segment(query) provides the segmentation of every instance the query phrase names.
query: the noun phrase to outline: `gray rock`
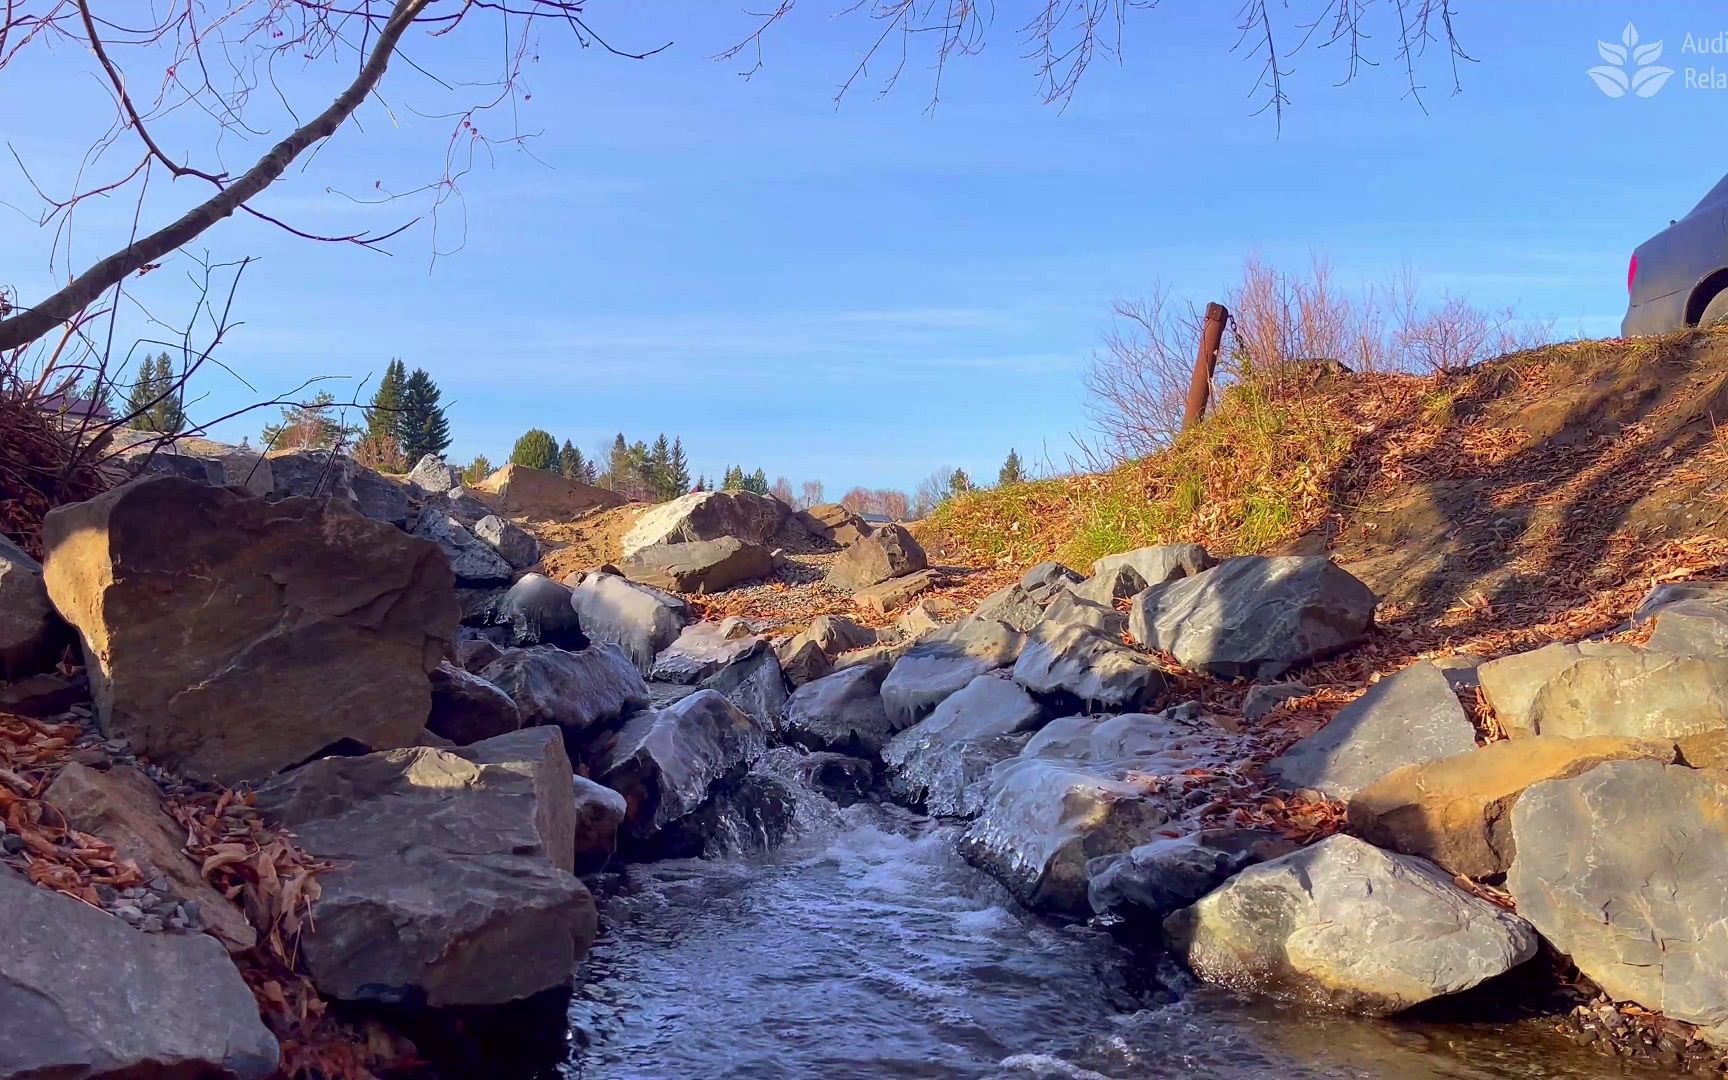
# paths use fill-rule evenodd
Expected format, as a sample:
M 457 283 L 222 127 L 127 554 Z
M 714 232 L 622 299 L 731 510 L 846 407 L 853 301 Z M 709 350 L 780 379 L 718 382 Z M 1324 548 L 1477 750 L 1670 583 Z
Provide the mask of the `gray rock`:
M 882 751 L 882 759 L 888 770 L 888 789 L 897 798 L 936 816 L 972 816 L 981 810 L 986 792 L 978 789 L 991 767 L 1019 752 L 1025 739 L 1006 738 L 1035 730 L 1049 717 L 1045 709 L 1017 684 L 997 674 L 980 675 L 940 703 L 927 719 L 893 737 Z
M 874 766 L 872 762 L 859 758 L 830 752 L 799 753 L 794 751 L 798 755 L 791 769 L 805 784 L 842 806 L 849 806 L 866 799 L 874 783 Z
M 1026 637 L 1005 624 L 993 621 L 970 619 L 933 633 L 910 648 L 896 661 L 882 685 L 883 702 L 896 730 L 909 727 L 930 714 L 941 702 L 980 675 L 1015 663 L 1025 645 Z
M 1104 556 L 1094 561 L 1091 567 L 1091 575 L 1096 578 L 1126 567 L 1132 570 L 1144 581 L 1143 589 L 1198 574 L 1215 566 L 1217 562 L 1201 545 L 1189 543 L 1171 543 L 1140 548 L 1128 552 Z
M 1630 1000 L 1675 1020 L 1718 1029 L 1728 1020 L 1728 893 L 1721 886 L 1728 873 L 1728 773 L 1643 761 L 1615 761 L 1570 779 L 1545 781 L 1528 788 L 1511 812 L 1516 852 L 1507 883 L 1521 914 L 1614 1000 Z
M 399 526 L 407 524 L 409 501 L 406 487 L 360 465 L 349 456 L 322 449 L 295 449 L 270 453 L 266 458 L 273 478 L 273 495 L 278 497 L 294 495 L 327 499 L 347 504 L 365 516 Z
M 1642 600 L 1632 619 L 1639 626 L 1654 619 L 1655 625 L 1645 646 L 1653 651 L 1685 655 L 1721 656 L 1728 653 L 1728 582 L 1674 582 L 1657 586 Z
M 465 487 L 455 487 L 446 492 L 443 501 L 433 503 L 450 516 L 465 526 L 472 527 L 482 519 L 492 514 L 491 509 Z
M 485 679 L 448 662 L 444 662 L 431 674 L 432 706 L 426 725 L 428 730 L 458 746 L 464 746 L 518 730 L 522 726 L 521 711 L 507 692 Z
M 1030 631 L 1043 619 L 1045 608 L 1059 595 L 1068 591 L 1083 581 L 1080 575 L 1059 563 L 1045 562 L 1030 568 L 1018 582 L 986 597 L 972 615 L 975 620 L 998 621 L 1022 632 Z
M 650 671 L 650 679 L 661 682 L 695 684 L 766 647 L 765 639 L 752 634 L 741 619 L 733 618 L 718 622 L 702 622 L 685 627 L 675 640 L 658 655 Z
M 602 869 L 616 851 L 618 832 L 627 815 L 628 806 L 623 795 L 586 777 L 573 775 L 574 829 L 573 861 L 575 873 L 586 874 Z
M 1073 591 L 1067 591 L 1058 595 L 1045 609 L 1043 618 L 1036 629 L 1040 632 L 1058 627 L 1081 626 L 1094 630 L 1111 640 L 1122 641 L 1127 629 L 1127 617 L 1108 604 L 1093 601 Z
M 1141 644 L 1173 653 L 1184 668 L 1222 678 L 1275 679 L 1292 669 L 1335 654 L 1362 640 L 1372 625 L 1376 600 L 1368 587 L 1324 557 L 1276 557 L 1244 556 L 1225 561 L 1212 569 L 1146 590 L 1134 599 L 1130 614 L 1130 632 Z
M 898 729 L 887 713 L 881 692 L 887 669 L 884 665 L 862 665 L 845 669 L 799 687 L 787 703 L 781 734 L 788 740 L 813 750 L 828 750 L 875 759 Z
M 1316 790 L 1331 798 L 1346 800 L 1399 767 L 1440 760 L 1475 748 L 1475 729 L 1441 670 L 1424 661 L 1377 682 L 1360 698 L 1341 709 L 1323 729 L 1295 744 L 1267 767 L 1291 788 Z
M 1253 686 L 1243 700 L 1242 711 L 1245 721 L 1257 723 L 1286 701 L 1307 696 L 1313 692 L 1307 685 L 1298 681 L 1289 681 L 1267 684 L 1260 684 Z
M 430 453 L 422 456 L 407 476 L 407 483 L 421 493 L 431 495 L 442 495 L 460 486 L 462 481 L 461 469 L 450 465 L 440 456 Z
M 1088 916 L 1086 863 L 1091 859 L 1127 850 L 1147 841 L 1169 819 L 1161 806 L 1146 798 L 1143 787 L 1103 777 L 1088 769 L 1053 759 L 1023 756 L 996 766 L 984 811 L 969 825 L 958 845 L 964 858 L 995 876 L 1028 908 Z
M 1147 656 L 1085 625 L 1069 625 L 1051 629 L 1042 626 L 1031 637 L 1013 668 L 1013 679 L 1033 694 L 1066 702 L 1072 701 L 1106 710 L 1138 708 L 1162 691 L 1169 681 Z
M 701 682 L 700 689 L 715 690 L 755 720 L 766 730 L 776 730 L 781 724 L 789 699 L 785 680 L 774 652 L 766 648 L 759 648 L 751 654 L 716 671 Z
M 488 515 L 478 520 L 472 528 L 473 535 L 493 549 L 512 568 L 518 570 L 526 569 L 539 561 L 540 555 L 538 542 L 526 531 L 513 523 L 493 515 Z
M 571 588 L 542 575 L 528 572 L 486 607 L 485 622 L 507 629 L 507 644 L 516 647 L 550 645 L 576 652 L 589 646 L 591 640 L 582 631 Z
M 458 666 L 477 675 L 502 655 L 502 651 L 496 643 L 484 635 L 491 631 L 476 631 L 469 628 L 460 628 L 454 648 Z
M 423 509 L 412 534 L 437 543 L 444 553 L 458 582 L 465 584 L 487 584 L 508 582 L 512 576 L 512 567 L 493 548 L 439 508 L 428 507 Z
M 617 646 L 603 642 L 575 654 L 549 646 L 507 650 L 480 675 L 506 692 L 517 705 L 524 726 L 555 725 L 574 735 L 581 735 L 645 707 L 649 701 L 648 686 Z
M 1133 923 L 1159 926 L 1168 915 L 1197 902 L 1245 867 L 1289 854 L 1297 846 L 1278 833 L 1267 830 L 1223 828 L 1176 837 L 1162 837 L 1125 852 L 1093 859 L 1086 867 L 1089 903 L 1096 914 L 1113 916 Z
M 0 535 L 0 680 L 18 680 L 51 668 L 71 639 L 71 633 L 53 609 L 44 583 L 40 564 L 4 537 Z
M 260 1080 L 276 1075 L 280 1048 L 261 1021 L 253 997 L 220 944 L 205 935 L 143 934 L 104 912 L 66 896 L 38 888 L 0 866 L 0 910 L 6 911 L 7 931 L 0 935 L 0 1076 L 22 1078 L 168 1077 L 219 1076 Z
M 1342 833 L 1284 857 L 1249 867 L 1194 905 L 1172 914 L 1163 925 L 1172 948 L 1200 978 L 1229 987 L 1374 1016 L 1393 1014 L 1440 996 L 1457 993 L 1508 971 L 1534 956 L 1539 941 L 1526 921 L 1453 885 L 1447 876 L 1425 860 L 1383 852 Z
M 620 834 L 632 842 L 642 842 L 706 804 L 715 786 L 729 778 L 738 778 L 766 748 L 766 732 L 752 719 L 715 691 L 702 690 L 666 708 L 639 715 L 628 722 L 596 759 L 592 774 L 602 783 L 625 796 L 630 811 Z
M 430 1007 L 503 1004 L 570 983 L 597 930 L 593 898 L 573 875 L 575 819 L 571 766 L 556 730 L 527 729 L 455 751 L 421 748 L 315 761 L 258 788 L 257 804 L 268 817 L 293 831 L 310 853 L 350 864 L 343 872 L 326 875 L 300 948 L 307 970 L 323 994 L 349 1001 L 397 1001 L 408 995 Z
M 766 546 L 732 537 L 722 537 L 714 540 L 650 545 L 637 551 L 619 566 L 630 580 L 681 593 L 716 593 L 737 585 L 771 576 L 776 571 L 773 553 Z
M 1639 738 L 1677 738 L 1728 728 L 1728 656 L 1675 655 L 1630 645 L 1585 642 L 1578 645 L 1555 645 L 1489 662 L 1478 669 L 1483 693 L 1509 735 L 1543 734 L 1577 738 L 1595 735 L 1618 735 Z
M 720 492 L 708 491 L 689 494 L 656 507 L 643 514 L 620 542 L 626 560 L 651 545 L 686 543 L 730 537 L 763 545 L 771 540 L 789 515 L 789 508 L 775 499 L 746 492 Z
M 869 534 L 872 527 L 856 514 L 839 504 L 817 504 L 794 515 L 802 527 L 812 535 L 829 541 L 843 548 Z
M 782 670 L 792 685 L 799 686 L 831 673 L 836 658 L 849 651 L 875 645 L 878 639 L 877 632 L 842 616 L 822 615 L 813 619 L 805 631 L 777 643 L 775 648 Z
M 572 600 L 584 633 L 594 640 L 616 643 L 644 676 L 652 671 L 656 656 L 674 641 L 692 618 L 688 605 L 676 596 L 608 574 L 589 574 L 574 590 Z
M 1034 736 L 1021 753 L 1024 758 L 1048 758 L 1093 767 L 1102 775 L 1123 776 L 1130 772 L 1146 775 L 1177 775 L 1191 769 L 1219 771 L 1243 754 L 1242 739 L 1203 718 L 1196 706 L 1186 704 L 1152 714 L 1132 713 L 1110 716 L 1068 716 L 1051 721 Z M 1172 804 L 1170 812 L 1177 815 L 1182 808 Z
M 829 567 L 827 581 L 830 585 L 853 592 L 925 569 L 929 564 L 922 548 L 906 529 L 898 524 L 889 523 L 877 527 L 873 532 L 849 545 Z

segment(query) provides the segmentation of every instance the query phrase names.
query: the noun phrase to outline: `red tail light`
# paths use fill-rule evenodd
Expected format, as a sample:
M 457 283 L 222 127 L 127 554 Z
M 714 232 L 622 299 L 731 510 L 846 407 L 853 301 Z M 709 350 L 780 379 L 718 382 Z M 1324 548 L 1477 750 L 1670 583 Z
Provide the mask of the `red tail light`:
M 1637 273 L 1638 261 L 1636 251 L 1630 257 L 1627 275 L 1627 287 L 1629 294 L 1633 291 Z

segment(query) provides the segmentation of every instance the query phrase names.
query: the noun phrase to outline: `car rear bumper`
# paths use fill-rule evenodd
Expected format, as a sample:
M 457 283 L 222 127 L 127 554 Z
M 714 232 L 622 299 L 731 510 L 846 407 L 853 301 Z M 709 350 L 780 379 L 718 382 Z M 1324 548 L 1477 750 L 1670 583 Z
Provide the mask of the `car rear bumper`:
M 1684 329 L 1686 325 L 1686 292 L 1678 291 L 1661 297 L 1652 298 L 1630 306 L 1622 322 L 1621 334 L 1626 337 L 1664 334 Z

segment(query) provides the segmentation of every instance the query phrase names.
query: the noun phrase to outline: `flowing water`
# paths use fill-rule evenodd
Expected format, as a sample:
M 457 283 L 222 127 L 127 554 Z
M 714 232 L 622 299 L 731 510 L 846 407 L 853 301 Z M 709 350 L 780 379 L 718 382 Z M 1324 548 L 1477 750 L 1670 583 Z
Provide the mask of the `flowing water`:
M 1371 1023 L 1248 1002 L 1191 983 L 1128 951 L 1105 931 L 1028 916 L 990 879 L 954 855 L 956 828 L 871 802 L 838 810 L 807 791 L 798 811 L 802 835 L 774 851 L 631 866 L 597 883 L 604 925 L 571 1008 L 572 1050 L 562 1075 L 583 1080 L 758 1078 L 1005 1078 L 1252 1077 L 1541 1078 L 1622 1076 L 1621 1067 L 1528 1023 L 1507 1028 Z M 737 834 L 733 849 L 753 846 Z

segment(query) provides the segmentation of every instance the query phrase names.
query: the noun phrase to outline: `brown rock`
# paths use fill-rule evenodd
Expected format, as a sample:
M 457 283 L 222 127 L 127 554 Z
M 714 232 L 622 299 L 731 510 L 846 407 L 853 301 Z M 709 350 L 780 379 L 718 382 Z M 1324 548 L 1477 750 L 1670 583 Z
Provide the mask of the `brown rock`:
M 445 661 L 431 674 L 432 704 L 426 726 L 428 731 L 460 747 L 518 730 L 523 725 L 520 710 L 508 693 L 490 681 Z
M 628 500 L 614 492 L 569 480 L 558 474 L 518 465 L 507 465 L 472 487 L 496 513 L 538 520 L 556 520 L 576 516 L 594 509 L 623 505 Z
M 412 745 L 425 723 L 431 700 L 428 678 L 454 637 L 457 614 L 451 570 L 437 547 L 329 501 L 297 497 L 270 501 L 172 476 L 129 483 L 89 501 L 53 510 L 44 525 L 45 581 L 56 606 L 80 633 L 102 731 L 170 769 L 227 783 L 260 778 L 304 761 L 339 741 L 378 749 Z
M 938 572 L 932 569 L 926 569 L 900 577 L 892 578 L 861 590 L 853 595 L 852 602 L 864 610 L 879 614 L 885 614 L 900 607 L 935 585 L 939 577 Z
M 715 540 L 653 545 L 641 549 L 624 561 L 621 568 L 630 580 L 679 593 L 713 593 L 771 575 L 776 567 L 773 553 L 765 546 L 731 537 L 723 537 Z
M 808 628 L 800 634 L 775 643 L 776 656 L 787 679 L 795 687 L 828 675 L 833 669 L 833 662 L 842 653 L 876 644 L 877 632 L 841 616 L 823 615 L 813 619 Z
M 96 836 L 113 846 L 120 858 L 135 862 L 145 879 L 167 878 L 169 894 L 178 900 L 197 903 L 206 928 L 233 953 L 254 947 L 257 935 L 242 913 L 202 878 L 198 866 L 183 852 L 187 832 L 163 811 L 157 786 L 139 770 L 123 765 L 103 773 L 75 763 L 66 766 L 45 794 L 46 801 L 63 814 L 71 827 Z
M 857 591 L 887 580 L 925 569 L 927 565 L 926 553 L 908 531 L 898 524 L 886 524 L 846 548 L 830 567 L 827 579 L 829 583 L 843 589 Z
M 1637 759 L 1671 763 L 1676 755 L 1673 743 L 1604 736 L 1570 739 L 1557 736 L 1534 736 L 1499 742 L 1437 761 L 1401 767 L 1355 795 L 1349 803 L 1350 830 L 1375 845 L 1401 853 L 1427 857 L 1453 873 L 1481 879 L 1503 873 L 1510 867 L 1515 851 L 1511 826 L 1511 810 L 1525 790 L 1540 781 L 1573 778 L 1607 761 Z
M 797 518 L 807 531 L 842 547 L 848 546 L 868 535 L 872 527 L 859 516 L 840 504 L 829 503 L 816 505 L 798 513 Z

